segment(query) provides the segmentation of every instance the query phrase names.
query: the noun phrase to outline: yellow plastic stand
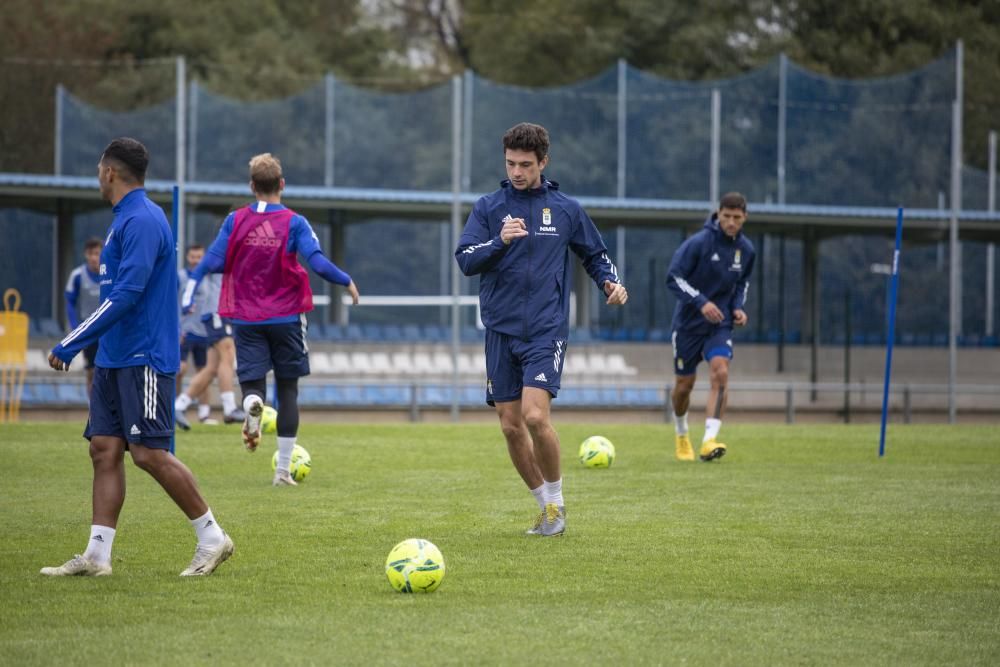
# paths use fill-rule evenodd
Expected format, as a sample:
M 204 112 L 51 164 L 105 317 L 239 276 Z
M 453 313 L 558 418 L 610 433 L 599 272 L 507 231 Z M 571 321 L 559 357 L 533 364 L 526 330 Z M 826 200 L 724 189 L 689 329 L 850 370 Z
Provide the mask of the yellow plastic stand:
M 27 314 L 20 312 L 21 296 L 16 289 L 10 288 L 5 291 L 2 299 L 3 309 L 0 313 L 0 423 L 19 421 L 20 404 L 26 370 L 29 321 Z

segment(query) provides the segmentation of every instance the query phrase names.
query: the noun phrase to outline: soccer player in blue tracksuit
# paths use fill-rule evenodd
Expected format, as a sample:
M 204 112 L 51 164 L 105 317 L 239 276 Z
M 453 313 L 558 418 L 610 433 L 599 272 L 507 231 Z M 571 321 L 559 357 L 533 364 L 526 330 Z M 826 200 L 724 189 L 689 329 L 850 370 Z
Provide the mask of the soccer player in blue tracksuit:
M 103 241 L 98 238 L 90 238 L 84 244 L 85 262 L 71 272 L 65 288 L 65 294 L 67 321 L 70 330 L 74 329 L 85 319 L 96 310 L 100 303 L 100 285 L 99 266 Z M 89 398 L 93 378 L 98 345 L 97 341 L 83 350 L 85 361 L 87 394 Z
M 51 576 L 99 576 L 111 574 L 111 550 L 125 494 L 124 452 L 128 449 L 135 464 L 153 477 L 188 517 L 198 538 L 194 558 L 181 576 L 208 575 L 234 552 L 233 540 L 221 529 L 199 491 L 193 474 L 169 451 L 173 429 L 174 376 L 179 364 L 176 252 L 172 231 L 161 208 L 148 199 L 143 185 L 149 159 L 145 146 L 131 138 L 117 138 L 107 146 L 98 165 L 100 192 L 112 205 L 115 214 L 100 258 L 101 305 L 53 349 L 48 357 L 51 368 L 66 371 L 75 355 L 100 338 L 88 423 L 83 436 L 89 439 L 93 469 L 93 517 L 90 540 L 84 553 L 57 567 L 44 567 L 40 573 Z
M 566 196 L 541 173 L 548 163 L 549 136 L 544 127 L 524 122 L 506 131 L 503 140 L 507 177 L 500 189 L 479 199 L 470 213 L 455 256 L 465 276 L 480 274 L 480 299 L 482 319 L 486 327 L 487 403 L 495 407 L 513 465 L 534 495 L 541 511 L 529 534 L 561 535 L 565 528 L 565 506 L 563 501 L 559 438 L 550 421 L 550 405 L 559 388 L 566 351 L 570 286 L 568 250 L 580 257 L 586 270 L 612 306 L 626 303 L 627 293 L 597 228 L 578 202 Z
M 753 244 L 741 231 L 747 218 L 747 202 L 741 194 L 733 192 L 722 196 L 717 212 L 712 214 L 698 232 L 684 241 L 673 256 L 668 272 L 667 285 L 678 299 L 673 318 L 672 333 L 675 379 L 672 397 L 676 433 L 675 448 L 677 460 L 694 461 L 694 453 L 688 433 L 687 414 L 698 365 L 703 359 L 709 363 L 711 387 L 706 408 L 706 428 L 699 454 L 702 461 L 717 459 L 726 454 L 726 445 L 717 440 L 728 395 L 726 390 L 730 362 L 733 357 L 732 326 L 744 326 L 748 320 L 745 307 L 755 256 Z

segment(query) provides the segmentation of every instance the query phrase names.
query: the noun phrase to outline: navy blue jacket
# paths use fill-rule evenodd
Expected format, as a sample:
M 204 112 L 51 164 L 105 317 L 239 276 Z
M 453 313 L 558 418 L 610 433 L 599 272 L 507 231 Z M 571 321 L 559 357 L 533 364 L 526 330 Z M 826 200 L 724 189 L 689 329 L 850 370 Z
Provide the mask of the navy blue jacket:
M 741 232 L 734 238 L 729 237 L 719 226 L 717 216 L 714 212 L 706 221 L 702 229 L 684 241 L 674 254 L 670 264 L 667 280 L 668 287 L 678 298 L 673 318 L 672 331 L 690 331 L 707 330 L 715 326 L 731 328 L 733 324 L 732 314 L 734 310 L 745 310 L 749 281 L 755 258 L 754 248 L 750 240 Z M 722 312 L 725 319 L 719 325 L 714 325 L 705 318 L 700 309 L 709 301 L 713 302 Z
M 607 249 L 597 228 L 578 202 L 559 192 L 557 183 L 547 180 L 543 175 L 541 187 L 521 192 L 504 179 L 500 189 L 478 199 L 467 221 L 455 255 L 462 271 L 467 276 L 481 274 L 480 287 L 481 314 L 484 325 L 491 330 L 526 340 L 541 339 L 566 340 L 568 333 L 570 281 L 568 255 L 569 248 L 582 259 L 584 268 L 602 291 L 605 281 L 619 282 L 617 269 L 607 255 Z M 507 216 L 524 219 L 529 234 L 506 245 L 500 240 L 500 231 Z

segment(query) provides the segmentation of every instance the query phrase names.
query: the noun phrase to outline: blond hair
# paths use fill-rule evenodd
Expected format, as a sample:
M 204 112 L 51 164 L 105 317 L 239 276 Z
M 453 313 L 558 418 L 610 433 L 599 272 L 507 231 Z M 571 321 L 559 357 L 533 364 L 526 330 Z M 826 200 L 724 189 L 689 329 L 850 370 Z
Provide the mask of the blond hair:
M 264 153 L 252 157 L 249 162 L 249 173 L 255 191 L 261 194 L 272 194 L 280 191 L 282 175 L 281 163 L 278 158 L 269 153 Z

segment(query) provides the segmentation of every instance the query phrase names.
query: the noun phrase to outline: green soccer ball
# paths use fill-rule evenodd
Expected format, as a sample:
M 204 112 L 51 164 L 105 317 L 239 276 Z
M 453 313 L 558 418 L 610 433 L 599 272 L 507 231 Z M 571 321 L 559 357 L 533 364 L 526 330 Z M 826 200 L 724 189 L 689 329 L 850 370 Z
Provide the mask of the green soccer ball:
M 385 571 L 390 584 L 398 591 L 404 593 L 411 593 L 415 592 L 430 593 L 438 588 L 445 575 L 445 562 L 439 549 L 432 543 L 427 540 L 412 538 L 398 543 L 390 552 L 386 560 Z
M 301 482 L 307 477 L 311 470 L 311 457 L 307 450 L 300 445 L 296 444 L 293 449 L 289 468 L 289 472 L 292 478 L 297 482 Z M 272 458 L 272 470 L 276 470 L 278 461 L 278 451 L 276 450 Z
M 277 418 L 277 411 L 272 407 L 268 406 L 264 406 L 261 418 L 261 429 L 262 433 L 275 433 L 277 426 L 276 422 Z
M 579 450 L 579 459 L 584 466 L 591 468 L 608 468 L 613 464 L 615 457 L 615 448 L 611 441 L 602 436 L 595 435 L 587 438 L 581 444 Z

